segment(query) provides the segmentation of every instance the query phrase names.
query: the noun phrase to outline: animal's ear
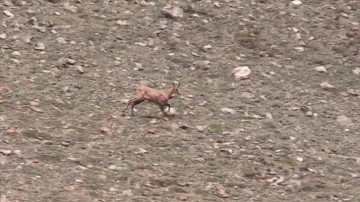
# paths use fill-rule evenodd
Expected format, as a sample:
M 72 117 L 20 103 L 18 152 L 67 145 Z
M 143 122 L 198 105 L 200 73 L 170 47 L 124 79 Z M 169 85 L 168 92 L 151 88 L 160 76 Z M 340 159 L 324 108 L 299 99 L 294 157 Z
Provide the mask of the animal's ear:
M 180 84 L 180 82 L 178 82 L 178 84 L 176 88 L 179 88 Z

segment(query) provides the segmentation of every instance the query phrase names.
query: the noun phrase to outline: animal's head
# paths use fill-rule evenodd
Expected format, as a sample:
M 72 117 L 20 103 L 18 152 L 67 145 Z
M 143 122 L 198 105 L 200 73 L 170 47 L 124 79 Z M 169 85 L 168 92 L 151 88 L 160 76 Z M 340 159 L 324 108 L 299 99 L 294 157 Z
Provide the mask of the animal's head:
M 173 83 L 173 86 L 172 93 L 171 97 L 173 97 L 173 95 L 180 95 L 179 89 L 180 83 L 181 82 L 177 83 Z

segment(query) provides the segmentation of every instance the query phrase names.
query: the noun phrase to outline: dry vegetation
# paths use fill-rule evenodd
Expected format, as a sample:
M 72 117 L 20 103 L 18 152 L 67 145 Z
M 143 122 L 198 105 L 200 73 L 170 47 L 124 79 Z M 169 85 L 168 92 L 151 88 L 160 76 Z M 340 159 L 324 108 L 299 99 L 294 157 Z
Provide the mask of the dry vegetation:
M 176 1 L 116 0 L 48 1 L 2 0 L 0 6 L 0 202 L 27 201 L 289 201 L 360 201 L 360 195 L 360 95 L 360 69 L 359 43 L 360 1 L 354 0 L 304 1 L 300 6 L 286 0 L 196 0 Z M 174 81 L 181 81 L 182 95 L 171 100 L 171 105 L 176 108 L 178 115 L 167 120 L 161 120 L 158 107 L 151 104 L 138 105 L 135 117 L 121 116 L 125 101 L 132 96 L 137 82 L 158 88 L 169 86 Z M 235 79 L 231 72 L 238 66 L 248 66 L 251 72 L 247 79 Z

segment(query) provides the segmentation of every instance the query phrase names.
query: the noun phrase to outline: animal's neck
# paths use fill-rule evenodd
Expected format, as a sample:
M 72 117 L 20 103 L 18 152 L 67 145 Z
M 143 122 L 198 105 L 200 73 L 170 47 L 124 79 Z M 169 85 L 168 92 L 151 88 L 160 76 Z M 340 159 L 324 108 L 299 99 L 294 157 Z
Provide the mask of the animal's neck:
M 175 89 L 173 88 L 168 88 L 170 89 L 165 89 L 166 94 L 168 98 L 171 98 L 173 94 L 175 91 Z

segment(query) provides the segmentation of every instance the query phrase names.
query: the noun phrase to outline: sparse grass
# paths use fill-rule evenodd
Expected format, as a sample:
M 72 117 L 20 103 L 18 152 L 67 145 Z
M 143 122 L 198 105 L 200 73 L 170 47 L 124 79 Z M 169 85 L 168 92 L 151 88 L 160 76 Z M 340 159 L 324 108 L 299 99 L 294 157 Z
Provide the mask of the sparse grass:
M 216 13 L 214 9 L 208 9 L 210 8 L 205 9 L 198 7 L 200 8 L 196 8 L 192 6 L 188 5 L 183 8 L 185 13 L 194 14 L 202 15 L 206 17 L 215 17 Z
M 42 150 L 40 155 L 39 158 L 40 161 L 48 163 L 54 163 L 62 161 L 65 157 L 62 153 L 55 149 L 51 147 L 44 147 L 47 149 L 43 150 L 45 149 Z
M 299 117 L 300 116 L 300 112 L 298 111 L 287 111 L 287 115 L 290 117 Z
M 259 32 L 255 30 L 253 32 L 249 31 L 245 32 L 239 32 L 235 33 L 234 38 L 234 39 L 238 45 L 247 47 L 248 48 L 255 49 L 258 45 L 260 41 L 259 36 Z
M 51 135 L 44 132 L 41 132 L 37 130 L 31 129 L 23 131 L 23 133 L 22 133 L 25 137 L 33 139 L 44 140 L 50 140 L 52 139 Z
M 267 120 L 262 122 L 263 124 L 263 128 L 266 129 L 272 129 L 273 130 L 277 128 L 277 126 L 275 122 L 276 121 L 271 120 Z
M 285 104 L 280 100 L 270 100 L 272 101 L 268 101 L 268 105 L 272 108 L 280 108 Z
M 211 131 L 215 133 L 220 133 L 224 131 L 225 131 L 225 129 L 224 125 L 217 123 L 213 123 L 208 126 L 208 127 L 210 130 Z
M 260 174 L 259 171 L 249 170 L 245 170 L 243 174 L 243 175 L 245 178 L 254 179 Z
M 295 166 L 296 164 L 296 160 L 290 157 L 282 157 L 277 160 L 280 164 L 287 166 Z

